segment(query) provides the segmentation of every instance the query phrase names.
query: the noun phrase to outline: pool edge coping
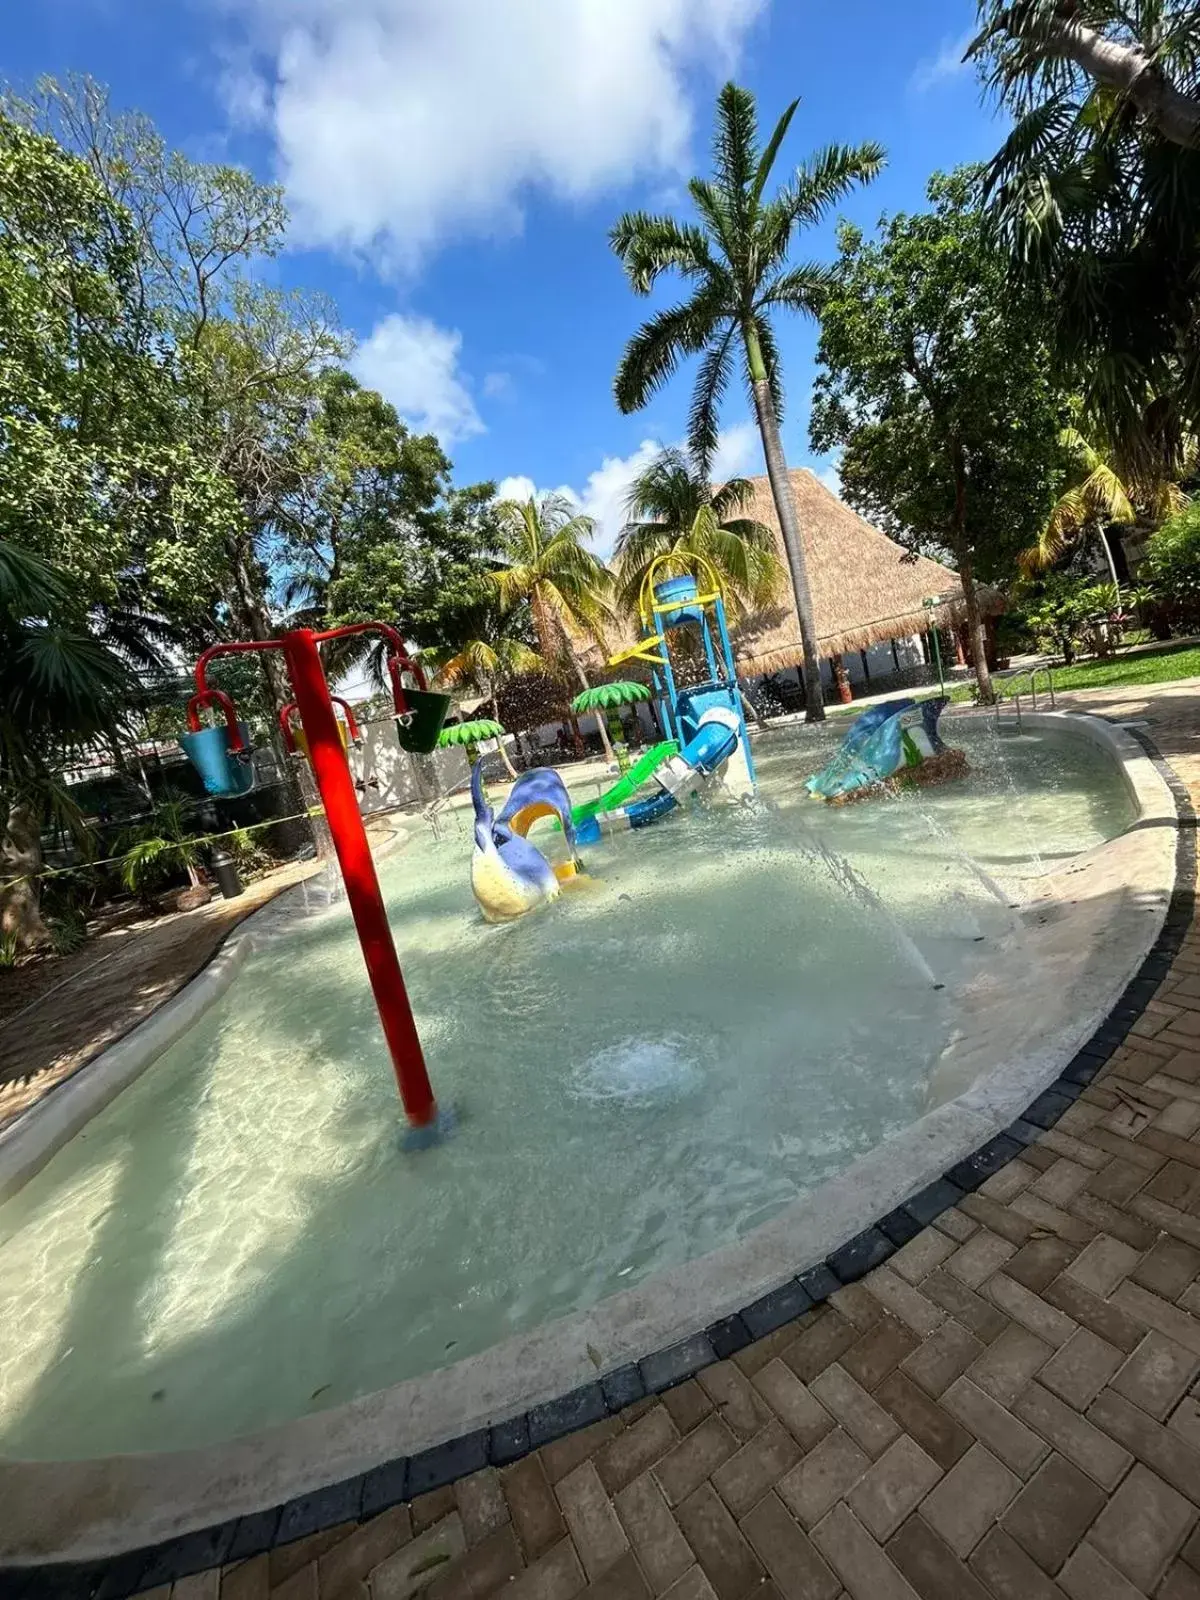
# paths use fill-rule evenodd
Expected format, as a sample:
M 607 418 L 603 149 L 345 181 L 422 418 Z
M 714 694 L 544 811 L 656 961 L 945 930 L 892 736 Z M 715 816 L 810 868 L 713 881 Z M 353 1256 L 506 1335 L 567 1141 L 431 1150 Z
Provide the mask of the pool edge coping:
M 21 1564 L 0 1571 L 25 1577 L 30 1592 L 63 1594 L 67 1577 L 104 1574 L 106 1597 L 129 1593 L 152 1573 L 155 1583 L 271 1548 L 344 1521 L 366 1517 L 488 1465 L 502 1466 L 649 1393 L 664 1390 L 781 1326 L 876 1266 L 1053 1125 L 1119 1046 L 1168 971 L 1191 920 L 1195 866 L 1194 814 L 1187 791 L 1152 742 L 1135 729 L 1118 727 L 1090 715 L 1083 719 L 1090 735 L 1115 750 L 1128 779 L 1129 740 L 1153 767 L 1169 799 L 1175 875 L 1156 935 L 1125 989 L 1063 1068 L 1010 1124 L 959 1155 L 937 1176 L 813 1265 L 695 1332 L 500 1421 L 479 1426 L 410 1455 L 377 1464 L 335 1483 L 307 1490 L 279 1503 L 128 1550 L 135 1527 L 112 1555 L 93 1555 L 61 1565 L 62 1557 L 27 1555 Z M 369 1409 L 370 1397 L 202 1451 L 77 1463 L 3 1463 L 4 1478 L 29 1468 L 78 1475 L 130 1462 L 177 1463 L 243 1448 L 250 1469 L 254 1447 L 288 1431 L 294 1438 L 352 1408 Z M 134 1517 L 134 1507 L 113 1508 L 107 1531 L 123 1530 Z M 534 1330 L 546 1339 L 571 1318 Z M 142 1563 L 131 1581 L 120 1577 Z M 92 1519 L 92 1537 L 104 1526 Z M 308 1480 L 323 1475 L 310 1467 Z

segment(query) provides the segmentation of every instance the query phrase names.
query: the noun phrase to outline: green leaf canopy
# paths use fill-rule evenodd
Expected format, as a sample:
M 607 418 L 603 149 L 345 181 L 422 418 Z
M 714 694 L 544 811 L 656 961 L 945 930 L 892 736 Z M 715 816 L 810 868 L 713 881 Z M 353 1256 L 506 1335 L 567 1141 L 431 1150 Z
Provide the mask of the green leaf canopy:
M 571 710 L 577 714 L 599 710 L 605 710 L 652 699 L 648 686 L 632 680 L 606 683 L 586 689 L 576 696 L 571 703 Z
M 438 747 L 443 748 L 477 743 L 486 739 L 503 737 L 506 731 L 501 724 L 491 719 L 480 719 L 465 722 L 443 728 L 438 738 Z

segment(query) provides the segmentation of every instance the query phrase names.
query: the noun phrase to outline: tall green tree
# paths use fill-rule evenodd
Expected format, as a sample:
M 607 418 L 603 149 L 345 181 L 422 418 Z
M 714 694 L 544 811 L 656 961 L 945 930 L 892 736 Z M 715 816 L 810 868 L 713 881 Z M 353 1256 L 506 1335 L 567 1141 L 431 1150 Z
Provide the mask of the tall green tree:
M 262 640 L 273 634 L 272 571 L 281 507 L 299 481 L 305 438 L 321 373 L 350 352 L 331 307 L 321 297 L 283 291 L 253 279 L 251 268 L 280 249 L 287 217 L 280 190 L 229 164 L 197 162 L 169 149 L 148 118 L 112 109 L 105 90 L 86 77 L 61 83 L 44 78 L 30 99 L 7 101 L 12 114 L 61 143 L 91 174 L 113 215 L 125 217 L 131 242 L 129 324 L 152 343 L 171 372 L 186 415 L 189 447 L 209 466 L 227 497 L 224 517 L 179 516 L 182 537 L 153 549 L 150 563 L 167 604 L 209 634 L 224 632 Z M 280 663 L 268 652 L 257 659 L 276 705 L 286 698 Z
M 992 698 L 977 584 L 979 579 L 1003 579 L 1014 572 L 1017 552 L 1032 542 L 1050 512 L 1063 469 L 1059 435 L 1067 419 L 1065 400 L 1047 373 L 1045 301 L 1009 281 L 1004 258 L 989 243 L 979 202 L 977 169 L 931 179 L 929 212 L 884 218 L 873 242 L 845 223 L 839 230 L 839 254 L 823 304 L 811 438 L 818 452 L 840 448 L 843 494 L 862 514 L 913 550 L 935 544 L 951 552 L 961 578 L 973 662 L 982 699 Z
M 884 151 L 875 143 L 827 147 L 801 164 L 790 181 L 768 196 L 771 173 L 799 102 L 787 107 L 764 147 L 760 145 L 753 94 L 728 82 L 718 95 L 711 178 L 693 178 L 689 185 L 696 221 L 638 212 L 624 214 L 612 230 L 611 241 L 636 294 L 647 296 L 663 273 L 677 272 L 689 286 L 688 299 L 654 314 L 628 344 L 615 379 L 615 396 L 622 413 L 640 410 L 687 356 L 701 356 L 689 417 L 688 443 L 699 470 L 707 475 L 718 440 L 720 407 L 738 354 L 757 421 L 792 581 L 805 659 L 807 720 L 823 720 L 816 627 L 798 517 L 780 434 L 785 394 L 772 321 L 777 309 L 816 314 L 823 299 L 828 270 L 818 264 L 787 265 L 796 234 L 822 221 L 851 188 L 874 178 L 884 165 Z
M 503 502 L 498 508 L 504 564 L 492 577 L 502 606 L 509 609 L 528 601 L 541 659 L 574 675 L 582 689 L 590 686 L 580 653 L 590 640 L 605 650 L 604 631 L 612 619 L 608 601 L 612 577 L 586 543 L 594 534 L 594 520 L 578 511 L 560 495 L 548 494 L 536 499 Z M 602 742 L 609 763 L 615 758 L 602 718 L 598 719 Z
M 1086 400 L 1085 431 L 1102 433 L 1141 477 L 1176 478 L 1185 435 L 1200 432 L 1200 155 L 1200 10 L 1192 0 L 979 0 L 981 31 L 970 49 L 988 86 L 1014 118 L 1014 126 L 987 171 L 990 215 L 1016 274 L 1054 299 L 1052 351 L 1065 378 Z
M 49 139 L 0 115 L 0 528 L 1 534 L 47 557 L 70 579 L 80 604 L 93 609 L 119 605 L 135 578 L 151 607 L 170 607 L 173 569 L 200 529 L 228 530 L 237 511 L 224 479 L 194 435 L 187 401 L 170 358 L 141 312 L 137 233 L 126 210 L 107 193 L 88 167 Z
M 474 688 L 490 705 L 492 718 L 499 718 L 499 695 L 514 678 L 545 670 L 546 664 L 535 648 L 530 607 L 526 602 L 505 610 L 493 585 L 482 590 L 477 603 L 459 613 L 454 638 L 436 653 L 436 684 L 451 689 Z M 502 760 L 511 778 L 517 776 L 503 739 L 496 742 Z
M 617 580 L 616 602 L 623 611 L 636 616 L 643 582 L 653 560 L 664 554 L 703 558 L 712 565 L 730 597 L 731 605 L 767 606 L 778 597 L 786 576 L 777 555 L 772 531 L 765 524 L 743 514 L 753 497 L 753 485 L 745 478 L 733 478 L 715 489 L 684 451 L 668 448 L 647 465 L 632 483 L 627 500 L 628 519 L 616 541 L 613 557 Z

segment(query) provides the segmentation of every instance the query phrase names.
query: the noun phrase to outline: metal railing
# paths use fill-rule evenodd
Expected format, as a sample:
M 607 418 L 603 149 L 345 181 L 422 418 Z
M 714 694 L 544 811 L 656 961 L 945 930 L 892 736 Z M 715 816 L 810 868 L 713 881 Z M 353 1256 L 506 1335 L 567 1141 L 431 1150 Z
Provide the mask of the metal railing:
M 1032 710 L 1036 712 L 1038 707 L 1037 686 L 1039 675 L 1044 674 L 1051 710 L 1056 709 L 1056 696 L 1052 671 L 1048 665 L 1041 665 L 1023 671 L 1003 680 L 1007 686 L 1023 684 L 1027 679 L 1029 684 L 1029 696 Z M 997 695 L 995 702 L 995 722 L 997 733 L 1002 731 L 1002 708 L 1006 699 L 1013 703 L 1017 733 L 1021 732 L 1023 728 L 1020 691 L 1015 688 L 1012 693 L 1004 697 Z

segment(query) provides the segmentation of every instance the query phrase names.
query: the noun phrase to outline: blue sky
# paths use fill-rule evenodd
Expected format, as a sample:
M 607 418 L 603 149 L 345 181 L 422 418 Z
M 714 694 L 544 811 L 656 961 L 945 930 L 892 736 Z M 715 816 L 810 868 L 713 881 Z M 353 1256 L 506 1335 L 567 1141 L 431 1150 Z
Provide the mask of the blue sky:
M 614 365 L 646 307 L 629 293 L 605 235 L 618 212 L 633 205 L 680 210 L 684 179 L 704 165 L 714 92 L 727 75 L 755 90 L 764 124 L 801 96 L 779 172 L 821 144 L 877 139 L 889 150 L 888 171 L 842 209 L 869 228 L 881 212 L 920 207 L 929 172 L 990 155 L 998 130 L 971 73 L 956 64 L 975 15 L 974 0 L 840 0 L 411 0 L 43 0 L 10 16 L 0 52 L 0 75 L 21 87 L 43 72 L 85 71 L 110 85 L 115 103 L 150 113 L 170 141 L 198 158 L 237 160 L 286 183 L 293 216 L 290 248 L 274 269 L 285 282 L 327 291 L 359 341 L 359 376 L 383 389 L 412 424 L 440 432 L 461 483 L 489 478 L 571 490 L 612 536 L 629 474 L 657 443 L 681 437 L 690 385 L 684 373 L 638 417 L 620 417 L 610 397 Z M 813 464 L 806 427 L 815 332 L 793 319 L 779 327 L 789 399 L 784 441 L 793 464 Z M 730 392 L 723 466 L 762 471 L 743 395 Z M 803 241 L 802 253 L 829 256 L 833 225 Z

